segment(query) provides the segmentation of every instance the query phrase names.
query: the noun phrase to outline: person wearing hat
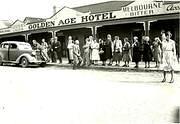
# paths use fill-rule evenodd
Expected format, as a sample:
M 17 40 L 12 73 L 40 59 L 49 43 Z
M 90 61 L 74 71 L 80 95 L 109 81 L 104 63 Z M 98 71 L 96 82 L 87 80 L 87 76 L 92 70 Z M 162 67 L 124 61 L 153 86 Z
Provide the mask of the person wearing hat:
M 132 43 L 133 52 L 132 61 L 135 62 L 136 66 L 135 64 L 135 68 L 138 68 L 139 66 L 139 61 L 141 61 L 140 47 L 140 42 L 139 44 L 138 38 L 139 37 L 135 36 L 133 38 L 133 45 Z
M 149 36 L 146 36 L 145 38 L 144 45 L 143 56 L 143 60 L 145 63 L 145 68 L 150 68 L 150 61 L 152 61 L 152 55 L 153 57 L 152 53 L 151 46 L 149 42 L 150 40 Z M 147 65 L 148 63 L 148 67 Z
M 106 64 L 107 57 L 106 56 L 106 44 L 104 40 L 103 39 L 99 39 L 99 51 L 100 59 L 102 62 L 102 66 L 105 66 Z
M 176 59 L 176 54 L 175 41 L 171 39 L 172 35 L 170 31 L 169 30 L 166 34 L 166 41 L 163 41 L 162 43 L 163 59 L 163 78 L 162 82 L 166 82 L 166 74 L 169 70 L 171 74 L 171 78 L 169 82 L 169 83 L 173 83 L 174 81 L 174 66 Z
M 73 42 L 75 41 L 72 40 L 72 36 L 69 36 L 68 39 L 67 50 L 68 48 L 67 52 L 68 50 L 68 60 L 69 62 L 67 63 L 72 64 L 73 60 L 73 47 L 74 43 Z

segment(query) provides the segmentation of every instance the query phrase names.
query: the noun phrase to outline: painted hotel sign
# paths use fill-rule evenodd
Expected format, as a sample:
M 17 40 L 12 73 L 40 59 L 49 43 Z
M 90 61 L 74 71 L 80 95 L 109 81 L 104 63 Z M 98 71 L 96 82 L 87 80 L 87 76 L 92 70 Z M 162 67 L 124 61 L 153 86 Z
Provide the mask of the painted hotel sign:
M 24 27 L 21 27 L 21 31 L 20 29 L 19 32 L 24 31 L 41 29 L 45 28 L 61 26 L 77 24 L 93 22 L 118 19 L 125 18 L 137 17 L 146 16 L 156 15 L 174 13 L 179 13 L 180 11 L 180 3 L 172 4 L 167 4 L 165 5 L 161 2 L 147 2 L 143 4 L 141 3 L 134 2 L 131 4 L 125 7 L 121 8 L 122 9 L 118 11 L 106 12 L 102 13 L 90 14 L 85 13 L 81 15 L 72 17 L 59 17 L 55 19 L 51 18 L 46 20 L 46 21 L 24 25 Z M 0 29 L 0 34 L 18 32 L 18 30 L 19 29 L 13 30 L 12 27 L 5 29 Z
M 83 16 L 82 16 L 79 18 L 79 23 L 83 23 L 92 22 L 98 21 L 109 20 L 117 18 L 116 17 L 116 15 L 113 15 L 113 12 L 107 12 L 105 13 L 94 14 Z M 78 18 L 77 20 L 77 18 L 67 18 L 69 19 L 61 20 L 60 20 L 58 25 L 70 24 L 77 23 Z M 66 24 L 66 20 L 70 20 L 72 21 L 67 21 L 67 22 Z
M 163 5 L 162 2 L 154 2 L 145 4 L 133 5 L 129 5 L 131 6 L 124 7 L 123 6 L 122 11 L 127 14 L 124 16 L 131 17 L 146 16 L 150 15 L 165 14 L 171 13 L 180 12 L 180 4 L 173 4 Z
M 28 25 L 28 29 L 31 30 L 39 29 L 43 28 L 54 27 L 55 26 L 55 22 L 54 21 L 50 21 L 46 22 L 47 21 L 43 22 L 30 24 Z
M 57 19 L 53 22 L 47 22 L 45 23 L 49 23 L 52 25 L 42 26 L 41 27 L 41 23 L 37 23 L 31 24 L 28 26 L 30 31 L 35 29 L 52 27 L 59 26 L 69 25 L 85 23 L 91 22 L 95 22 L 109 20 L 125 18 L 137 17 L 144 16 L 156 15 L 160 14 L 175 13 L 180 11 L 180 4 L 175 4 L 163 5 L 162 2 L 147 2 L 144 4 L 135 2 L 121 9 L 122 10 L 109 12 L 93 14 L 78 16 L 77 17 L 63 18 L 65 19 L 61 18 Z
M 152 3 L 142 4 L 124 7 L 123 6 L 122 11 L 128 14 L 127 16 L 131 17 L 142 16 L 147 15 L 151 15 L 155 14 L 154 11 L 158 9 L 162 8 L 162 3 L 158 2 L 154 3 Z
M 45 28 L 59 26 L 74 24 L 81 23 L 93 22 L 98 21 L 111 20 L 116 18 L 116 15 L 113 15 L 113 12 L 106 12 L 104 13 L 95 14 L 80 16 L 81 17 L 68 18 L 64 19 L 56 20 L 56 22 L 54 21 L 50 21 L 37 23 L 29 24 L 28 27 L 29 30 L 33 30 L 43 28 Z

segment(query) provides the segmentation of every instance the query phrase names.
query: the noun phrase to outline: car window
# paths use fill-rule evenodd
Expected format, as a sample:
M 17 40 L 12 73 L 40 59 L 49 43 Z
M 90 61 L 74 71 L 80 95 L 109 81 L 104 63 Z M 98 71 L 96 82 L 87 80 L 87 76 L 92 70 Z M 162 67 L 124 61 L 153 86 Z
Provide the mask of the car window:
M 30 44 L 26 43 L 19 43 L 19 49 L 24 50 L 32 50 L 32 48 Z
M 9 44 L 8 43 L 4 43 L 3 48 L 8 49 L 9 48 Z
M 17 45 L 15 44 L 10 44 L 10 48 L 13 49 L 17 49 Z

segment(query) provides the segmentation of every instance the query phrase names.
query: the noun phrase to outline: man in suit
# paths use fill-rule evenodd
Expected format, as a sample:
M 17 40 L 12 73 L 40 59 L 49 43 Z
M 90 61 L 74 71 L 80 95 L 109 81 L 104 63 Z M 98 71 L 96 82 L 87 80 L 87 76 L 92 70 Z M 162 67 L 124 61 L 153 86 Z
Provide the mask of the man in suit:
M 62 59 L 61 56 L 62 58 L 61 49 L 61 45 L 60 40 L 59 42 L 57 37 L 55 37 L 54 40 L 53 49 L 57 56 L 57 58 L 59 61 L 59 63 L 62 63 Z

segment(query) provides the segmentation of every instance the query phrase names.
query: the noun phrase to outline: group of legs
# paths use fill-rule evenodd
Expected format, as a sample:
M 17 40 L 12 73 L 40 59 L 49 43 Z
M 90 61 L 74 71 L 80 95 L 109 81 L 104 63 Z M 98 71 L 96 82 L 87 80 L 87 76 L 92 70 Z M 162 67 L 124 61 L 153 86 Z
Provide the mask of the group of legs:
M 174 81 L 174 71 L 172 70 L 170 71 L 171 75 L 171 78 L 169 82 L 169 83 L 173 83 Z M 166 82 L 166 75 L 167 71 L 164 71 L 163 74 L 163 78 L 162 83 Z
M 50 53 L 49 51 L 49 55 L 50 57 L 52 62 L 57 62 L 58 59 L 60 64 L 61 62 L 62 64 L 62 60 L 61 53 L 57 51 L 51 51 Z

